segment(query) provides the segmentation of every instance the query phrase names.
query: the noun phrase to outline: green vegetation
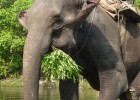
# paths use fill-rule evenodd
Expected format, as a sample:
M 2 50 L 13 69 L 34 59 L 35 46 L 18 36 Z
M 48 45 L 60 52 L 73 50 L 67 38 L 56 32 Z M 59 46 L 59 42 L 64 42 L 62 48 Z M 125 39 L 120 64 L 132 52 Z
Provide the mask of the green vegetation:
M 136 4 L 137 8 L 139 8 L 140 10 L 140 0 L 136 0 Z
M 45 57 L 43 60 L 42 66 L 42 70 L 45 75 L 51 80 L 61 79 L 64 80 L 69 79 L 73 79 L 75 82 L 78 77 L 79 77 L 80 69 L 79 69 L 77 64 L 66 54 L 62 51 L 53 47 L 54 48 L 54 52 L 53 52 Z
M 18 21 L 18 14 L 20 10 L 26 9 L 31 5 L 32 1 L 30 0 L 1 0 L 0 3 L 0 78 L 7 77 L 7 76 L 11 76 L 13 74 L 17 74 L 21 71 L 22 63 L 22 56 L 23 46 L 25 39 L 24 35 L 25 31 L 19 24 Z

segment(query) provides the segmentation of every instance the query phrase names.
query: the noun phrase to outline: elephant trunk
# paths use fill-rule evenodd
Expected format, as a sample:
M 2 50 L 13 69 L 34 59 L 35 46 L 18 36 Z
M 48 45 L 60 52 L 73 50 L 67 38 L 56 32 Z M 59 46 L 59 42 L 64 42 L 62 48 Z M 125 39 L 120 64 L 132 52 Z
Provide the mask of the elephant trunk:
M 35 32 L 28 32 L 28 34 L 24 48 L 23 61 L 23 76 L 24 92 L 24 100 L 37 100 L 39 99 L 38 95 L 39 91 L 38 93 L 39 87 L 39 75 L 41 63 L 41 59 L 43 55 L 47 52 L 48 52 L 48 50 L 50 46 L 50 41 L 51 37 L 50 37 L 49 33 L 41 32 L 41 29 L 40 31 L 33 33 Z

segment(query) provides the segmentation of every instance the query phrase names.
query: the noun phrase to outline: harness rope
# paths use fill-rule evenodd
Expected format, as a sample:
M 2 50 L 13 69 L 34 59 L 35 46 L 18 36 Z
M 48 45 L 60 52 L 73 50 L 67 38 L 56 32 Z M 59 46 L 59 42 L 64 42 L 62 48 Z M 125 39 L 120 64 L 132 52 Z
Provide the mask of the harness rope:
M 73 56 L 76 57 L 83 49 L 86 43 L 87 40 L 92 26 L 92 23 L 95 17 L 95 14 L 97 7 L 95 7 L 93 12 L 93 16 L 91 21 L 91 23 L 86 37 L 85 40 L 81 48 L 80 48 L 80 50 Z M 82 26 L 82 25 L 81 26 Z M 82 27 L 81 27 L 82 28 Z M 77 37 L 76 38 L 77 38 Z M 76 40 L 77 40 L 77 39 Z

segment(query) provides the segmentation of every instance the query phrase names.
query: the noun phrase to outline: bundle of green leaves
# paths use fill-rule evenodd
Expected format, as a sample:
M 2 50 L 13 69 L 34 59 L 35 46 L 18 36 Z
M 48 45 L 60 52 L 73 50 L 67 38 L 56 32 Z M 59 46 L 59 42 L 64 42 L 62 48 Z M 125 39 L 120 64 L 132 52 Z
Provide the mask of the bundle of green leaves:
M 51 80 L 57 80 L 61 79 L 64 80 L 69 79 L 73 79 L 73 81 L 77 81 L 77 80 L 79 77 L 81 71 L 79 66 L 74 62 L 70 56 L 66 54 L 62 51 L 56 48 L 54 48 L 54 52 L 53 52 L 50 54 L 49 54 L 45 57 L 44 58 L 42 61 L 42 70 L 43 72 L 47 77 L 48 78 Z

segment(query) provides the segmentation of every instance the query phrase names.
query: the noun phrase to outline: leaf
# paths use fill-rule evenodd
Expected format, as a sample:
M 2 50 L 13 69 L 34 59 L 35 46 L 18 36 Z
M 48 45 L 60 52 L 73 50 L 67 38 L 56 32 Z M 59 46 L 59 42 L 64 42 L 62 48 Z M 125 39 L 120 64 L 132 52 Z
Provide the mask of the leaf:
M 66 54 L 62 51 L 54 47 L 52 47 L 54 51 L 55 52 L 53 52 L 50 54 L 46 55 L 42 61 L 42 69 L 44 73 L 47 77 L 48 78 L 54 80 L 54 79 L 58 80 L 62 79 L 63 80 L 69 79 L 73 79 L 74 83 L 76 80 L 76 78 L 77 80 L 81 71 L 79 68 L 79 66 L 75 63 L 70 56 Z

